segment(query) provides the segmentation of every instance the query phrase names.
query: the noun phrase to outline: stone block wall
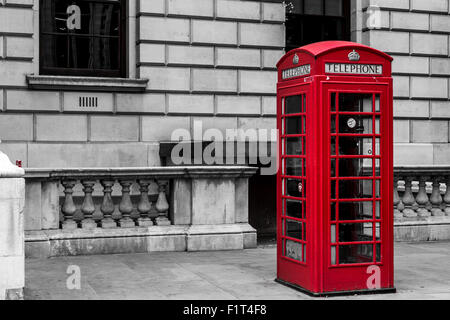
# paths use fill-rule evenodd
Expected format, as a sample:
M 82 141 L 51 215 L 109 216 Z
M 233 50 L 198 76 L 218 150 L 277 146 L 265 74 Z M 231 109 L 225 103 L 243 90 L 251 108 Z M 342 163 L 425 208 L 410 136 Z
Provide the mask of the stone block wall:
M 0 0 L 0 130 L 1 150 L 10 156 L 12 161 L 21 160 L 25 167 L 124 167 L 159 165 L 158 142 L 170 140 L 172 132 L 181 127 L 192 131 L 194 120 L 202 120 L 204 128 L 234 129 L 246 126 L 250 123 L 256 128 L 276 128 L 276 98 L 276 63 L 283 54 L 284 42 L 284 8 L 282 4 L 262 1 L 213 0 L 130 0 L 128 7 L 128 56 L 128 74 L 130 78 L 149 78 L 147 90 L 142 93 L 96 92 L 78 92 L 58 90 L 32 90 L 27 86 L 26 75 L 39 73 L 39 0 Z M 80 95 L 98 98 L 99 104 L 95 109 L 80 109 L 78 103 Z
M 449 134 L 450 106 L 450 5 L 448 0 L 364 0 L 362 1 L 353 1 L 353 39 L 386 52 L 394 57 L 393 69 L 394 81 L 394 115 L 395 165 L 450 165 L 450 138 Z M 376 20 L 372 17 L 371 23 L 367 24 L 370 14 L 375 9 L 380 8 L 380 17 L 376 18 L 379 23 L 376 28 L 372 23 Z

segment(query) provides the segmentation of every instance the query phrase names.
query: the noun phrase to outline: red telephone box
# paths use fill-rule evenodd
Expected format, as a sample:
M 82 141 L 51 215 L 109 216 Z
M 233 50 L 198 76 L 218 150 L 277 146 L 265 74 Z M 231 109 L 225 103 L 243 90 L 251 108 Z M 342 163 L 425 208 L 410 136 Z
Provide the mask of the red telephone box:
M 288 52 L 277 65 L 279 72 L 277 89 L 278 97 L 278 128 L 281 136 L 279 146 L 279 169 L 277 183 L 277 229 L 278 237 L 277 256 L 277 281 L 316 296 L 351 293 L 395 292 L 393 278 L 393 102 L 391 70 L 392 58 L 385 53 L 360 44 L 342 41 L 326 41 L 308 45 Z

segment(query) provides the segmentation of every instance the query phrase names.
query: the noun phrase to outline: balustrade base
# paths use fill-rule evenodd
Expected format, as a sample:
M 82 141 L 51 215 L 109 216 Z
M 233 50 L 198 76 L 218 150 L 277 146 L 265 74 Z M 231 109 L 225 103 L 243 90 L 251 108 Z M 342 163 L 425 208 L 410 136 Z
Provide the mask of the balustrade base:
M 76 230 L 78 227 L 77 223 L 74 221 L 64 221 L 62 224 L 62 229 L 65 230 Z
M 170 220 L 166 217 L 158 217 L 155 219 L 156 225 L 161 226 L 167 226 L 171 225 L 171 224 Z
M 97 224 L 94 220 L 90 219 L 86 219 L 81 222 L 82 228 L 83 229 L 90 230 L 95 229 L 97 228 Z
M 128 218 L 124 218 L 119 221 L 119 226 L 122 228 L 132 228 L 136 226 L 135 222 L 132 219 Z
M 75 229 L 70 231 L 66 230 L 27 231 L 25 237 L 25 252 L 27 258 L 46 258 L 60 256 L 111 254 L 142 253 L 169 251 L 198 251 L 247 249 L 256 247 L 256 230 L 246 223 L 240 224 L 208 225 L 177 225 L 125 228 L 105 229 L 99 228 L 92 230 Z
M 137 222 L 137 225 L 141 227 L 149 227 L 154 225 L 153 221 L 151 219 L 147 218 L 139 218 Z
M 409 218 L 396 219 L 394 223 L 394 240 L 400 242 L 408 242 L 431 241 L 446 241 L 450 240 L 450 216 L 443 216 L 439 217 L 431 216 L 432 217 L 416 218 Z
M 103 229 L 112 229 L 117 228 L 117 224 L 113 219 L 109 218 L 104 218 L 106 219 L 102 219 L 101 224 L 101 225 Z

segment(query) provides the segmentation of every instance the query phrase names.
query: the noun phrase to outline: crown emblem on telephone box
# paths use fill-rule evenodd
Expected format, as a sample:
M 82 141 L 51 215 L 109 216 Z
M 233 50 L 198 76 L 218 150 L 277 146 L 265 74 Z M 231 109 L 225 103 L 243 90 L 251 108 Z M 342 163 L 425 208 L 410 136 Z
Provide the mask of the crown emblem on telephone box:
M 293 64 L 295 65 L 299 63 L 299 59 L 300 60 L 298 55 L 296 53 L 293 58 Z
M 360 54 L 354 50 L 353 51 L 349 53 L 348 57 L 350 61 L 359 61 L 360 59 Z

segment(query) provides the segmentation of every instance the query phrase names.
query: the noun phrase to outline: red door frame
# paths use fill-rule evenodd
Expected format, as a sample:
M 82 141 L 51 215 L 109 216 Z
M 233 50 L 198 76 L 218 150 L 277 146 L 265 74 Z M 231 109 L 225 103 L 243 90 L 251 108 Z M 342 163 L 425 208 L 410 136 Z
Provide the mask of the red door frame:
M 325 170 L 322 182 L 325 187 L 324 197 L 322 198 L 323 216 L 322 232 L 323 236 L 321 240 L 323 248 L 323 271 L 322 288 L 323 292 L 337 292 L 353 290 L 367 290 L 367 280 L 371 275 L 367 267 L 376 266 L 380 267 L 381 288 L 393 288 L 393 263 L 392 259 L 393 245 L 393 209 L 392 202 L 393 178 L 392 174 L 393 170 L 392 156 L 393 152 L 392 143 L 392 106 L 389 102 L 391 97 L 388 80 L 384 82 L 380 81 L 373 83 L 332 81 L 320 81 L 320 88 L 323 110 L 322 119 L 322 129 L 324 133 L 322 165 Z M 380 190 L 381 194 L 379 199 L 380 205 L 380 219 L 373 220 L 374 223 L 380 223 L 381 262 L 375 262 L 375 251 L 373 251 L 374 261 L 367 263 L 336 265 L 331 265 L 331 244 L 330 193 L 330 161 L 331 157 L 330 150 L 330 121 L 331 117 L 330 98 L 332 92 L 339 93 L 351 93 L 380 95 L 380 135 L 373 135 L 373 137 L 379 137 L 381 142 L 379 157 L 375 154 L 364 159 L 379 158 L 381 165 L 381 173 L 376 177 L 381 179 Z M 340 236 L 336 232 L 336 238 Z M 373 210 L 375 215 L 375 206 Z

